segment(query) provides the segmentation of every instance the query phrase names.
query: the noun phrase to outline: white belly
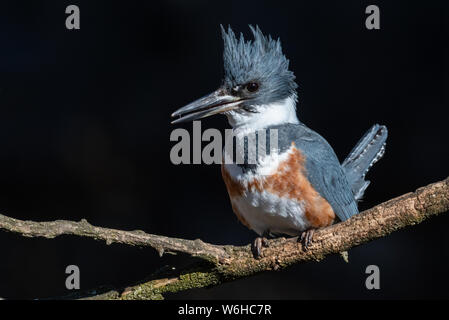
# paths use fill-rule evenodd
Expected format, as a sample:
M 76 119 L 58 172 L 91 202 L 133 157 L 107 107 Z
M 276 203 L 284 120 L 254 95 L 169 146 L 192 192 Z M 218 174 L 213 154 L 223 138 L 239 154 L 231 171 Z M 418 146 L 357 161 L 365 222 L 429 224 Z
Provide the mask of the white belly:
M 294 236 L 298 235 L 310 227 L 305 215 L 304 203 L 286 198 L 282 198 L 266 192 L 254 192 L 246 192 L 243 196 L 231 198 L 233 205 L 243 217 L 248 224 L 250 228 L 260 235 L 268 231 L 272 233 L 285 234 Z
M 246 191 L 242 194 L 238 196 L 231 196 L 230 199 L 234 208 L 252 230 L 261 235 L 265 232 L 284 234 L 295 236 L 311 227 L 305 215 L 305 201 L 286 198 L 264 191 L 256 190 L 248 185 L 250 181 L 261 180 L 275 172 L 282 161 L 286 160 L 291 152 L 290 150 L 280 155 L 273 152 L 272 155 L 262 158 L 257 168 L 256 172 L 243 172 L 241 168 L 235 164 L 223 164 L 224 168 L 233 181 L 245 186 Z

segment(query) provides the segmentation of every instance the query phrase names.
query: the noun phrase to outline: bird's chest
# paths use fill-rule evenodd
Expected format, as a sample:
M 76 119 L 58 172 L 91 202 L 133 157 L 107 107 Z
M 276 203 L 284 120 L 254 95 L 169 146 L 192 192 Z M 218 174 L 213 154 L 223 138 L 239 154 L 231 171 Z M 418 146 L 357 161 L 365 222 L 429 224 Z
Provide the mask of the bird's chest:
M 268 158 L 261 162 L 252 171 L 246 171 L 234 164 L 222 164 L 222 173 L 228 192 L 234 212 L 242 223 L 260 235 L 266 232 L 296 235 L 307 229 L 330 225 L 333 221 L 334 215 L 332 209 L 326 200 L 321 197 L 310 184 L 306 177 L 304 169 L 304 158 L 297 148 L 292 147 L 289 151 L 284 154 Z

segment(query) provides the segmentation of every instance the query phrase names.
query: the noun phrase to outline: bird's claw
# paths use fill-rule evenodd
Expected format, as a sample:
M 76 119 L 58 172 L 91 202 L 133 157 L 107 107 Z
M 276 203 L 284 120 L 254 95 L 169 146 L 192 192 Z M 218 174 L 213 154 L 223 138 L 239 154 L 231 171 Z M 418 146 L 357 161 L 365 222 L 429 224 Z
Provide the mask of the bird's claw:
M 302 233 L 299 239 L 299 240 L 302 244 L 305 251 L 307 251 L 313 240 L 313 235 L 315 231 L 315 229 L 310 229 L 303 232 Z
M 259 259 L 261 256 L 262 251 L 262 247 L 268 247 L 268 242 L 267 238 L 263 237 L 256 237 L 252 244 L 252 249 L 251 247 L 254 257 L 254 258 Z

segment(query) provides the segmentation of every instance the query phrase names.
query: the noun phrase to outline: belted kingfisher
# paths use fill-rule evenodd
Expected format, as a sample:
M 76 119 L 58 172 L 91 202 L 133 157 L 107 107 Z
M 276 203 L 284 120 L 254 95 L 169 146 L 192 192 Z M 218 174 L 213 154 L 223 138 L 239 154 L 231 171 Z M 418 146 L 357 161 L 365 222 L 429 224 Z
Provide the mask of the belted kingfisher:
M 263 35 L 259 28 L 250 27 L 255 40 L 245 41 L 243 34 L 238 40 L 230 27 L 226 30 L 221 26 L 224 43 L 224 81 L 218 90 L 191 103 L 173 113 L 171 117 L 179 117 L 171 123 L 190 121 L 221 113 L 226 115 L 236 137 L 242 137 L 262 129 L 269 130 L 276 129 L 278 133 L 277 149 L 258 159 L 254 165 L 231 163 L 222 163 L 222 174 L 234 212 L 240 221 L 259 235 L 253 243 L 253 251 L 256 257 L 260 256 L 262 247 L 266 242 L 266 237 L 281 235 L 298 236 L 306 251 L 311 243 L 314 229 L 328 226 L 338 220 L 344 221 L 358 213 L 357 201 L 361 199 L 370 182 L 365 180 L 365 176 L 371 166 L 383 156 L 388 133 L 386 127 L 376 124 L 368 130 L 341 164 L 332 148 L 324 138 L 299 121 L 296 114 L 297 86 L 293 72 L 288 69 L 289 62 L 282 52 L 280 41 Z

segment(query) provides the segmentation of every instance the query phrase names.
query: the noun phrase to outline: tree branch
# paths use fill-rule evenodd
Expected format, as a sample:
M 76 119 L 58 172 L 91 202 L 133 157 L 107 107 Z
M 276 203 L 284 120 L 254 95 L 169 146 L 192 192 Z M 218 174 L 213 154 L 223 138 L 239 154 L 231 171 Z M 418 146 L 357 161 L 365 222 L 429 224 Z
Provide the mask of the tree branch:
M 269 246 L 264 248 L 260 259 L 254 259 L 249 246 L 221 246 L 204 243 L 200 240 L 187 240 L 148 234 L 141 231 L 123 231 L 92 226 L 84 220 L 77 222 L 60 220 L 49 222 L 24 221 L 0 215 L 0 230 L 10 231 L 29 237 L 41 237 L 52 238 L 64 234 L 69 234 L 103 240 L 108 244 L 115 242 L 136 246 L 147 246 L 155 248 L 161 254 L 165 252 L 181 252 L 200 258 L 200 262 L 179 270 L 172 268 L 167 271 L 163 270 L 154 274 L 147 280 L 134 286 L 119 290 L 107 288 L 78 294 L 71 298 L 104 299 L 161 299 L 165 293 L 216 285 L 265 271 L 278 270 L 298 262 L 314 260 L 318 261 L 330 254 L 343 252 L 351 248 L 372 240 L 383 237 L 396 230 L 419 223 L 430 217 L 449 210 L 449 177 L 445 180 L 420 188 L 413 193 L 409 193 L 378 205 L 355 216 L 350 219 L 315 232 L 312 244 L 306 252 L 296 238 L 281 238 L 269 240 Z
M 173 253 L 180 252 L 189 254 L 193 256 L 197 256 L 223 258 L 228 257 L 223 247 L 205 243 L 199 239 L 195 240 L 188 240 L 148 234 L 140 230 L 128 231 L 98 227 L 91 225 L 84 219 L 78 222 L 64 220 L 60 220 L 45 222 L 25 221 L 5 216 L 0 213 L 0 230 L 18 233 L 26 237 L 35 237 L 54 238 L 61 235 L 74 235 L 82 237 L 86 237 L 104 241 L 109 245 L 113 243 L 120 243 L 134 246 L 151 247 L 157 250 L 162 257 L 163 252 Z

